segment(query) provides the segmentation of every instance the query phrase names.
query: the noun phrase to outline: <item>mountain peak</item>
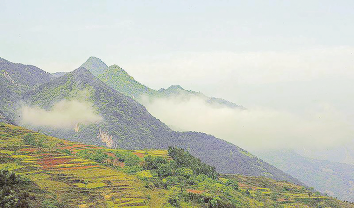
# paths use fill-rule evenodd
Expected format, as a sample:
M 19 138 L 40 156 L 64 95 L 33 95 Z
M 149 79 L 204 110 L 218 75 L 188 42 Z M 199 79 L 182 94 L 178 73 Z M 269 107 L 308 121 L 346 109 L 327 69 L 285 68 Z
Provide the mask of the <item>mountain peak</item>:
M 94 81 L 98 79 L 87 69 L 83 67 L 78 67 L 80 68 L 76 69 L 70 73 L 74 78 L 74 80 L 81 82 L 88 83 L 94 82 Z M 65 77 L 65 76 L 66 75 L 62 76 Z
M 81 67 L 83 67 L 90 71 L 93 75 L 97 76 L 103 73 L 108 67 L 102 60 L 96 57 L 92 56 L 88 58 L 86 62 L 81 65 Z
M 84 67 L 78 67 L 80 68 L 76 69 L 73 71 L 72 72 L 73 75 L 89 74 L 91 74 L 91 72 L 87 69 Z
M 114 69 L 119 69 L 123 70 L 121 67 L 115 64 L 108 67 Z
M 172 85 L 166 90 L 184 90 L 184 88 L 183 88 L 179 85 Z
M 99 58 L 94 56 L 90 56 L 87 60 L 86 62 L 100 62 L 105 63 Z

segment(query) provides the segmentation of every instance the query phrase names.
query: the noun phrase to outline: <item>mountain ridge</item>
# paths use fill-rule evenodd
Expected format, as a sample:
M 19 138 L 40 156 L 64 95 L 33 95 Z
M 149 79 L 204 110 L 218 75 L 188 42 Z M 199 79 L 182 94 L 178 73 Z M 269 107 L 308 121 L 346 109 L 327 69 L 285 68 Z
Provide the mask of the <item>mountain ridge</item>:
M 51 127 L 35 126 L 25 126 L 34 130 L 44 132 L 55 137 L 70 139 L 71 141 L 102 146 L 106 146 L 108 144 L 103 140 L 109 138 L 112 140 L 112 147 L 128 149 L 143 149 L 148 148 L 165 149 L 169 146 L 175 146 L 190 150 L 191 154 L 216 167 L 216 169 L 222 173 L 236 173 L 257 176 L 267 176 L 279 180 L 285 180 L 299 184 L 302 182 L 266 163 L 237 146 L 207 134 L 196 132 L 177 132 L 172 130 L 166 125 L 154 117 L 147 111 L 145 107 L 132 98 L 125 95 L 113 89 L 93 75 L 88 69 L 81 67 L 58 78 L 53 79 L 38 86 L 15 98 L 15 102 L 22 101 L 28 106 L 34 106 L 49 111 L 57 103 L 63 100 L 69 100 L 78 99 L 79 92 L 83 90 L 87 91 L 87 96 L 84 101 L 92 102 L 95 111 L 103 118 L 102 122 L 89 124 L 85 125 L 81 124 L 77 124 L 77 128 L 64 129 Z M 17 115 L 18 109 L 14 109 L 13 114 L 15 123 L 18 124 L 22 121 Z M 1 103 L 1 107 L 7 107 Z M 3 89 L 8 89 L 6 85 Z
M 0 108 L 1 114 L 4 116 L 3 120 L 8 122 L 13 123 L 16 118 L 16 109 L 19 104 L 18 102 L 21 98 L 22 94 L 29 90 L 34 89 L 40 85 L 50 81 L 54 78 L 51 74 L 35 66 L 31 65 L 26 65 L 19 63 L 14 63 L 0 57 L 0 104 L 1 102 Z
M 92 65 L 85 67 L 85 63 L 90 62 L 89 60 L 92 60 L 91 56 L 82 66 L 86 68 L 94 75 L 111 87 L 119 92 L 123 93 L 125 95 L 133 98 L 140 102 L 142 97 L 143 96 L 147 96 L 151 99 L 168 98 L 172 96 L 180 96 L 184 99 L 190 99 L 191 97 L 195 97 L 203 99 L 208 104 L 213 105 L 217 107 L 227 107 L 235 109 L 246 109 L 242 106 L 220 98 L 209 97 L 200 92 L 190 91 L 192 90 L 186 90 L 179 85 L 172 85 L 166 89 L 162 88 L 158 90 L 155 90 L 148 87 L 137 81 L 131 76 L 127 72 L 127 71 L 117 65 L 112 65 L 108 67 L 103 70 L 97 69 Z M 104 63 L 101 59 L 93 58 L 98 62 Z M 98 70 L 101 73 L 97 73 Z
M 42 85 L 36 90 L 28 92 L 25 98 L 30 105 L 36 104 L 48 110 L 57 102 L 64 99 L 73 92 L 89 88 L 91 95 L 88 99 L 93 102 L 96 109 L 103 118 L 103 122 L 98 124 L 84 125 L 80 125 L 80 131 L 76 132 L 73 130 L 40 129 L 48 134 L 62 138 L 69 138 L 72 140 L 97 145 L 107 145 L 98 139 L 97 139 L 99 132 L 103 132 L 111 137 L 115 148 L 134 149 L 154 148 L 159 149 L 165 149 L 169 146 L 175 146 L 190 150 L 191 154 L 214 166 L 223 173 L 237 173 L 256 176 L 267 175 L 279 180 L 287 180 L 296 183 L 301 184 L 301 182 L 282 172 L 273 167 L 248 153 L 235 145 L 207 134 L 196 132 L 176 132 L 151 115 L 146 108 L 133 99 L 122 94 L 109 87 L 103 82 L 90 73 L 87 69 L 81 67 L 72 72 Z
M 345 163 L 332 162 L 325 160 L 321 160 L 304 157 L 293 151 L 270 151 L 257 154 L 262 157 L 265 161 L 269 162 L 275 166 L 289 174 L 290 174 L 319 191 L 341 199 L 354 202 L 354 178 L 353 174 L 354 170 L 354 165 L 345 164 Z

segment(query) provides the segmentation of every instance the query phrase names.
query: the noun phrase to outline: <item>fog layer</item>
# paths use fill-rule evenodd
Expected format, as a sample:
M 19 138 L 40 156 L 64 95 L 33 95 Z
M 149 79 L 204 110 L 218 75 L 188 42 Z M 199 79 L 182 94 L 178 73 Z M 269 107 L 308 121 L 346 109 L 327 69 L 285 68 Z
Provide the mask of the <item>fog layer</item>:
M 262 108 L 254 108 L 245 110 L 237 109 L 215 107 L 210 105 L 200 98 L 191 98 L 187 100 L 178 96 L 170 98 L 144 99 L 141 100 L 151 114 L 158 118 L 175 130 L 184 130 L 199 131 L 208 133 L 250 150 L 281 149 L 286 148 L 299 149 L 303 148 L 312 149 L 321 149 L 344 144 L 348 142 L 353 134 L 353 129 L 341 115 L 333 109 L 325 106 L 319 111 L 301 115 L 288 112 Z
M 23 106 L 21 109 L 21 119 L 22 123 L 26 125 L 37 126 L 43 126 L 55 128 L 74 128 L 76 124 L 89 124 L 101 121 L 102 117 L 95 112 L 93 106 L 90 102 L 85 101 L 71 100 L 62 100 L 53 106 L 51 110 L 47 110 L 34 106 Z

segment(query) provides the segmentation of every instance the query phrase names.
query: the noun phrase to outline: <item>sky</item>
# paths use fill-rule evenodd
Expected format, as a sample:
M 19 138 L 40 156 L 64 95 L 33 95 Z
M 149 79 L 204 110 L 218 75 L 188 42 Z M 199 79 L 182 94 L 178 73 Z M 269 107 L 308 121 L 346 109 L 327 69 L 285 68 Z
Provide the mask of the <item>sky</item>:
M 266 111 L 283 112 L 303 118 L 313 115 L 326 109 L 333 109 L 342 121 L 349 125 L 354 124 L 354 87 L 354 52 L 353 1 L 306 0 L 286 1 L 277 0 L 241 1 L 196 1 L 164 1 L 160 0 L 144 1 L 16 1 L 1 0 L 0 5 L 0 57 L 16 63 L 32 64 L 48 72 L 71 71 L 77 68 L 90 56 L 97 56 L 109 65 L 118 64 L 137 80 L 153 89 L 166 88 L 173 84 L 178 84 L 187 89 L 202 92 L 207 95 L 226 99 L 250 109 L 267 109 Z

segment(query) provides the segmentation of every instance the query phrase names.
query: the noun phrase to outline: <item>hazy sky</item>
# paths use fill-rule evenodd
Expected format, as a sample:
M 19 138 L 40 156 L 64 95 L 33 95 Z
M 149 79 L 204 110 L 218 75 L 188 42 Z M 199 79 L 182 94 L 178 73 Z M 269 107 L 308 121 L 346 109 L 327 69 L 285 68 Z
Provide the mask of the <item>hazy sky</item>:
M 135 1 L 10 1 L 2 0 L 0 4 L 0 56 L 11 61 L 35 65 L 49 72 L 70 71 L 78 67 L 90 56 L 99 57 L 109 65 L 118 64 L 139 81 L 155 89 L 178 83 L 187 89 L 203 92 L 208 95 L 224 98 L 247 107 L 258 107 L 284 111 L 297 115 L 320 111 L 325 106 L 334 110 L 350 123 L 354 124 L 354 26 L 354 1 L 305 0 L 283 1 L 225 1 Z

